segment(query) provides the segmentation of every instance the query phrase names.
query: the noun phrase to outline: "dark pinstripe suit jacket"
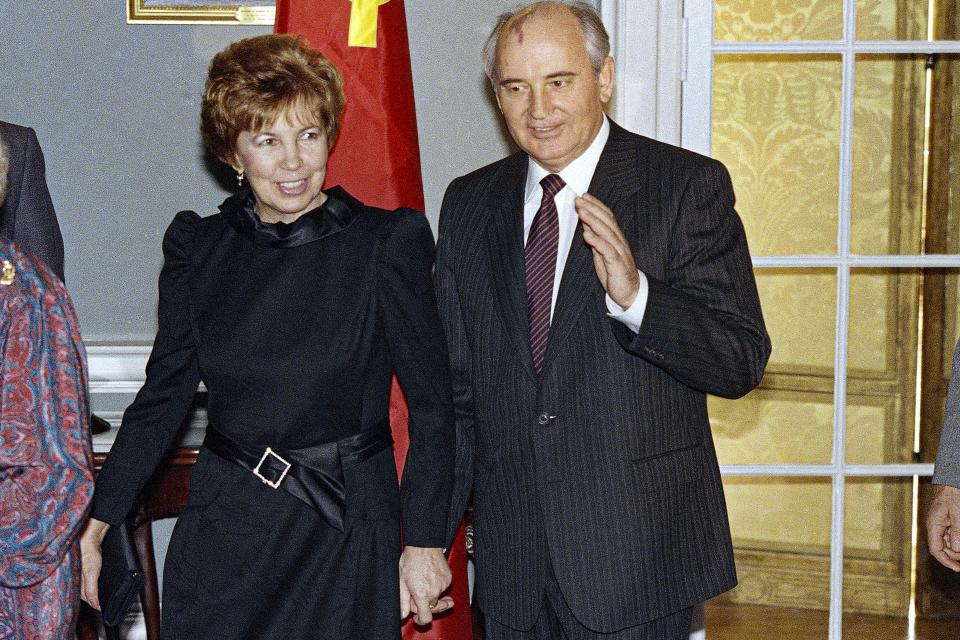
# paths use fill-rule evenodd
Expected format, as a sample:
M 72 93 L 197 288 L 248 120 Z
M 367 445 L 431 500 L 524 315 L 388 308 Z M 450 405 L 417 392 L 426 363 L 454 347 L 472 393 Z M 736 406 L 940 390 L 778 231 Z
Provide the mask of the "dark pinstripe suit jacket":
M 36 255 L 63 280 L 64 274 L 64 248 L 61 233 L 45 179 L 45 165 L 42 151 L 33 129 L 0 121 L 0 135 L 9 150 L 8 189 L 6 200 L 0 207 L 0 236 L 17 243 L 25 250 Z
M 603 293 L 578 226 L 562 278 L 542 374 L 535 375 L 527 339 L 522 220 L 522 201 L 528 156 L 519 153 L 453 181 L 445 194 L 440 221 L 436 287 L 451 353 L 457 421 L 457 476 L 450 535 L 470 493 L 474 491 L 477 574 L 475 597 L 485 613 L 519 630 L 532 627 L 541 606 L 548 559 L 573 612 L 584 625 L 598 631 L 615 631 L 677 610 L 731 588 L 736 581 L 726 508 L 706 410 L 706 393 L 738 398 L 759 383 L 770 351 L 742 225 L 735 212 L 731 182 L 725 168 L 716 161 L 630 133 L 613 124 L 589 191 L 612 208 L 649 283 L 649 298 L 639 335 L 607 317 Z

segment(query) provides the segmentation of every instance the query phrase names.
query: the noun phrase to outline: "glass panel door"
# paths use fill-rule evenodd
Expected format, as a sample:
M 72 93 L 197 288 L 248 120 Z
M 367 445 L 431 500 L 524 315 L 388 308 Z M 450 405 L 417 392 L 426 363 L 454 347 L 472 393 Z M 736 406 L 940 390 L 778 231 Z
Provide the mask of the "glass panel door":
M 706 610 L 706 638 L 871 639 L 956 638 L 960 627 L 960 581 L 928 558 L 921 518 L 936 449 L 960 312 L 960 37 L 960 0 L 687 0 L 683 11 L 688 24 L 687 78 L 683 86 L 682 145 L 721 159 L 731 173 L 752 253 L 765 316 L 775 349 L 761 387 L 738 402 L 710 398 L 711 418 L 725 481 L 740 578 L 739 588 L 710 602 Z

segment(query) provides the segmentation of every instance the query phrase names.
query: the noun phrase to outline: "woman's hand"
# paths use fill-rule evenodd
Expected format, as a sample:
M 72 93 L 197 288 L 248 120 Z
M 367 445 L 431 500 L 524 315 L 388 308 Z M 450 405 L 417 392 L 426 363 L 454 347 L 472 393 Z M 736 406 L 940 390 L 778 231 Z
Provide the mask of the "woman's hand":
M 81 582 L 81 599 L 99 612 L 101 609 L 98 597 L 98 580 L 101 570 L 102 562 L 101 543 L 111 525 L 91 517 L 80 538 L 82 583 Z
M 400 611 L 402 620 L 412 613 L 416 624 L 425 625 L 431 622 L 434 615 L 453 608 L 454 602 L 450 596 L 439 597 L 441 593 L 449 587 L 452 579 L 451 571 L 441 549 L 405 546 L 399 562 L 400 576 Z

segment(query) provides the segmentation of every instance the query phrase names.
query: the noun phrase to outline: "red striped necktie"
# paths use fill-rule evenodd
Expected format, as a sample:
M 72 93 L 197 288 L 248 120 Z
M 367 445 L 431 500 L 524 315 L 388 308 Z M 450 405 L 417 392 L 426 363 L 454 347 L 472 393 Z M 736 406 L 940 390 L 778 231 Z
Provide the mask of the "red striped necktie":
M 565 182 L 557 174 L 549 174 L 541 180 L 543 195 L 540 207 L 534 218 L 525 248 L 525 263 L 528 306 L 528 321 L 530 346 L 535 370 L 539 374 L 542 368 L 549 335 L 551 307 L 558 251 L 559 226 L 558 213 L 554 197 L 565 186 Z

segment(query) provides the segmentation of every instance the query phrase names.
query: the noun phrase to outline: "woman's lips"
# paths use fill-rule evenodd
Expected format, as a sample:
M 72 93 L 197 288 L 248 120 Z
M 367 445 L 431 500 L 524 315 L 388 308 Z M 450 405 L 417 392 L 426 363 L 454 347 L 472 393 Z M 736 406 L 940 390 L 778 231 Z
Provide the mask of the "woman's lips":
M 307 185 L 307 179 L 295 180 L 297 181 L 280 182 L 276 183 L 279 189 L 283 194 L 291 196 L 300 195 L 305 192 Z

